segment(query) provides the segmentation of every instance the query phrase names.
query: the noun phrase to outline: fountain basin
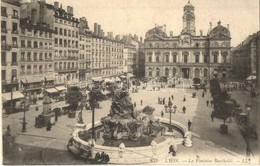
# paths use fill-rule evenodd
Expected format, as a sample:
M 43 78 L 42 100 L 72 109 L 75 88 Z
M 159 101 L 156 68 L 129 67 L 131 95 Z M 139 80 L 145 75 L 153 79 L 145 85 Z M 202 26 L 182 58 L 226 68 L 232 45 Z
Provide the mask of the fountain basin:
M 177 145 L 182 144 L 185 146 L 190 147 L 192 146 L 192 142 L 190 138 L 191 134 L 186 127 L 182 124 L 176 121 L 172 120 L 171 126 L 175 128 L 181 133 L 182 137 L 180 138 L 175 138 L 175 135 L 170 133 L 166 132 L 165 139 L 159 143 L 153 140 L 149 146 L 133 147 L 125 147 L 125 143 L 122 143 L 117 147 L 106 146 L 97 144 L 91 138 L 87 141 L 82 140 L 79 136 L 79 132 L 91 129 L 91 124 L 87 125 L 86 129 L 76 129 L 72 134 L 72 140 L 73 138 L 72 144 L 69 149 L 71 151 L 74 153 L 83 152 L 90 153 L 93 143 L 93 150 L 94 154 L 100 152 L 104 152 L 108 154 L 110 158 L 110 163 L 117 164 L 134 164 L 157 163 L 162 163 L 169 156 L 168 151 L 169 153 L 169 145 Z M 169 119 L 161 118 L 155 117 L 160 120 L 160 123 L 164 124 L 169 126 Z M 95 122 L 95 128 L 101 126 L 101 122 Z

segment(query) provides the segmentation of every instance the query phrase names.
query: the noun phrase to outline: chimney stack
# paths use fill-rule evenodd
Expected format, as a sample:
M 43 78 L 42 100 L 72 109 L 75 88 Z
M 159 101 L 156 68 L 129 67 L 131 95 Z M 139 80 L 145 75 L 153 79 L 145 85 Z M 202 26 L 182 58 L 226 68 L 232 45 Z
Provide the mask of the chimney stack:
M 101 34 L 100 32 L 101 37 L 104 37 L 104 33 L 102 28 L 101 30 Z
M 101 25 L 99 23 L 98 28 L 97 34 L 98 32 L 98 34 L 96 35 L 101 36 Z
M 54 3 L 54 8 L 57 9 L 59 8 L 59 3 L 60 2 L 56 1 Z
M 227 24 L 227 28 L 229 31 L 229 24 Z
M 212 29 L 212 22 L 210 22 L 210 32 Z
M 142 37 L 140 37 L 140 41 L 142 44 Z
M 94 23 L 94 34 L 97 35 L 98 33 L 98 24 L 96 23 Z

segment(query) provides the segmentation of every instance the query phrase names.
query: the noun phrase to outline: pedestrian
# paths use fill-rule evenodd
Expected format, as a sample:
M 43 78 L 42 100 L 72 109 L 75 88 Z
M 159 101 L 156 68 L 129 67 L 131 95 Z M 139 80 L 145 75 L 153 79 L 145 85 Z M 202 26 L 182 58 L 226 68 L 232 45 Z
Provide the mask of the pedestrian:
M 183 101 L 185 102 L 186 101 L 186 97 L 184 95 Z
M 184 105 L 182 109 L 183 110 L 183 114 L 185 114 L 186 108 Z
M 173 156 L 176 156 L 176 150 L 175 152 L 174 148 L 172 144 L 169 148 L 169 152 L 167 153 L 169 153 Z
M 170 99 L 168 102 L 168 106 L 171 107 L 172 105 L 172 103 Z
M 134 107 L 136 107 L 136 102 L 134 102 Z
M 165 98 L 163 98 L 163 105 L 165 105 Z
M 212 99 L 210 102 L 211 106 L 213 106 L 214 102 Z
M 189 119 L 188 122 L 188 131 L 190 131 L 192 123 Z
M 173 101 L 174 97 L 174 96 L 172 95 L 171 97 Z
M 160 104 L 160 97 L 158 97 L 158 104 Z
M 164 114 L 163 110 L 162 112 L 161 110 L 161 116 L 163 119 Z
M 202 97 L 203 99 L 205 94 L 203 90 L 202 95 Z
M 205 86 L 204 89 L 205 94 L 207 91 Z
M 174 115 L 176 113 L 177 107 L 175 104 L 174 109 Z
M 168 111 L 167 109 L 168 107 L 166 104 L 164 107 L 165 109 L 166 114 Z
M 141 107 L 143 103 L 143 102 L 141 99 Z
M 52 125 L 50 121 L 47 123 L 47 125 L 46 130 L 48 131 L 52 131 L 51 130 Z
M 95 155 L 95 161 L 98 163 L 100 163 L 101 157 L 100 151 L 99 153 L 98 151 Z
M 170 102 L 171 98 L 171 97 L 169 97 L 168 99 Z
M 10 125 L 7 126 L 6 136 L 10 136 L 11 134 Z
M 209 104 L 209 101 L 207 99 L 206 103 L 208 107 Z

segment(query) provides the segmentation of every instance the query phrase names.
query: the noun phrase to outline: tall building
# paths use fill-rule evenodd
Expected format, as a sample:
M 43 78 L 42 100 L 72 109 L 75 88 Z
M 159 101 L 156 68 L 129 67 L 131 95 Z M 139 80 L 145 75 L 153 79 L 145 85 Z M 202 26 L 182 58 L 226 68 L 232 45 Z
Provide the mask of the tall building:
M 208 79 L 214 76 L 220 79 L 226 79 L 230 70 L 230 42 L 231 38 L 229 28 L 222 26 L 220 20 L 217 25 L 217 26 L 212 29 L 212 25 L 210 22 L 210 29 L 208 35 L 203 35 L 203 31 L 200 31 L 200 35 L 196 35 L 194 7 L 189 1 L 188 4 L 184 6 L 183 27 L 181 34 L 175 37 L 171 31 L 169 36 L 166 32 L 166 26 L 157 26 L 157 25 L 146 33 L 144 45 L 145 59 L 145 76 L 151 78 L 164 76 L 169 77 L 192 78 L 196 77 Z
M 123 72 L 126 73 L 133 73 L 136 60 L 136 49 L 134 45 L 126 43 L 124 47 L 123 54 Z
M 21 6 L 21 13 L 20 26 L 21 30 L 20 37 L 20 51 L 21 55 L 19 61 L 19 66 L 21 91 L 27 94 L 31 99 L 36 98 L 42 93 L 43 86 L 47 92 L 53 93 L 54 88 L 54 34 L 53 36 L 54 31 L 46 21 L 47 19 L 45 13 L 51 13 L 52 10 L 47 7 L 45 1 L 33 1 L 30 3 L 23 3 Z
M 113 35 L 111 34 L 110 38 L 103 36 L 104 34 L 101 33 L 101 25 L 99 25 L 95 23 L 94 26 L 94 32 L 92 33 L 91 40 L 92 58 L 91 62 L 92 70 L 92 76 L 95 77 L 110 77 L 118 75 L 123 73 L 123 55 L 124 43 L 121 43 L 123 42 L 117 40 L 113 40 Z
M 79 68 L 79 80 L 85 80 L 91 77 L 91 56 L 91 35 L 92 33 L 88 26 L 88 23 L 85 17 L 81 17 L 83 18 L 80 18 L 80 23 L 78 24 L 79 30 Z
M 20 14 L 20 4 L 18 0 L 1 0 L 1 61 L 2 95 L 3 102 L 5 102 L 5 106 L 10 105 L 12 100 L 14 105 L 16 101 L 24 97 L 19 91 L 19 70 L 18 63 L 20 55 L 19 46 L 19 36 L 20 32 L 19 28 L 20 24 L 19 22 Z
M 62 3 L 59 8 L 59 2 L 54 2 L 53 10 L 54 12 L 54 27 L 55 31 L 54 38 L 54 46 L 55 54 L 54 58 L 55 64 L 55 85 L 61 85 L 76 84 L 79 80 L 79 70 L 78 66 L 79 52 L 79 31 L 78 27 L 79 21 L 76 17 L 75 19 L 73 12 L 73 8 L 67 5 L 67 12 L 62 7 Z
M 258 31 L 258 32 L 251 35 L 246 38 L 245 40 L 232 50 L 232 70 L 234 74 L 235 75 L 240 78 L 242 79 L 246 79 L 248 76 L 252 75 L 256 75 L 257 69 L 256 70 L 257 64 L 257 55 L 259 55 L 258 50 L 259 46 L 259 42 L 258 42 L 260 34 L 260 31 Z

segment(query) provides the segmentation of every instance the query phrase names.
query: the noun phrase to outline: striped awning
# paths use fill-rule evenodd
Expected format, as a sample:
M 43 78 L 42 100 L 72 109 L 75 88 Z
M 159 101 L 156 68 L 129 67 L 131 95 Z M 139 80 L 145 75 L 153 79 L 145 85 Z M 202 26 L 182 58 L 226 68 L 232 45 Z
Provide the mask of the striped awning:
M 13 100 L 16 99 L 24 98 L 24 96 L 21 92 L 17 91 L 14 91 L 12 96 L 11 93 L 11 92 L 6 93 L 2 93 L 2 98 L 6 101 L 12 100 L 11 99 L 11 95 L 12 97 Z
M 46 92 L 50 93 L 54 93 L 58 92 L 58 90 L 54 88 L 48 88 L 50 89 L 45 89 Z
M 64 86 L 59 86 L 55 87 L 58 91 L 62 91 L 68 89 Z

